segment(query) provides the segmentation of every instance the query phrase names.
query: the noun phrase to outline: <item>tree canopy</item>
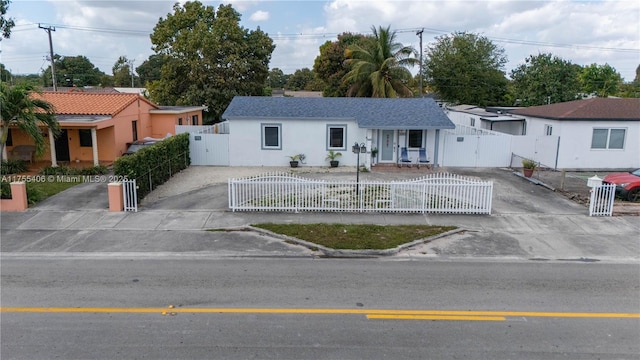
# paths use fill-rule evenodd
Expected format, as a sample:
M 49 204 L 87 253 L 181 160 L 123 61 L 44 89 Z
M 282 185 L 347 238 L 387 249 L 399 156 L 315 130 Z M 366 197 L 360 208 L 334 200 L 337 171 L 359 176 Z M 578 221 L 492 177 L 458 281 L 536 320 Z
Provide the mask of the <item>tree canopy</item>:
M 525 106 L 531 106 L 570 101 L 576 99 L 581 90 L 581 85 L 579 79 L 579 75 L 581 71 L 581 67 L 577 65 L 549 53 L 544 53 L 536 56 L 531 55 L 526 59 L 524 64 L 519 65 L 516 69 L 512 70 L 511 75 L 514 95 L 518 102 L 518 105 Z
M 136 69 L 136 73 L 138 74 L 140 82 L 143 86 L 147 86 L 148 83 L 161 79 L 161 70 L 163 66 L 167 59 L 166 55 L 158 54 L 153 54 L 139 66 Z
M 55 117 L 55 110 L 52 104 L 32 95 L 35 89 L 29 86 L 10 86 L 4 82 L 0 82 L 0 116 L 0 160 L 8 137 L 9 127 L 14 126 L 20 129 L 26 134 L 33 139 L 36 147 L 36 154 L 41 155 L 46 149 L 48 143 L 42 133 L 40 126 L 44 125 L 50 128 L 55 136 L 59 133 L 59 125 Z
M 505 76 L 503 70 L 507 60 L 504 49 L 496 45 L 487 38 L 477 34 L 462 32 L 456 32 L 450 34 L 437 37 L 435 43 L 427 47 L 424 62 L 424 74 L 427 84 L 443 99 L 450 102 L 472 104 L 481 106 L 494 105 L 501 105 L 505 99 L 508 81 Z
M 416 50 L 409 46 L 405 46 L 396 41 L 396 33 L 388 28 L 378 28 L 372 27 L 373 39 L 372 43 L 365 43 L 364 47 L 357 44 L 350 45 L 345 52 L 346 62 L 350 67 L 350 71 L 343 77 L 343 81 L 351 85 L 347 92 L 347 96 L 388 98 L 403 97 L 412 97 L 414 92 L 406 85 L 412 79 L 411 72 L 406 68 L 417 64 L 419 60 L 415 58 Z
M 128 60 L 126 56 L 120 56 L 112 68 L 113 80 L 113 85 L 117 87 L 129 87 L 136 84 L 132 84 L 132 77 L 130 61 Z M 135 76 L 134 79 L 135 82 Z
M 603 65 L 594 64 L 584 67 L 583 67 L 579 76 L 582 87 L 582 91 L 587 94 L 591 94 L 595 93 L 598 97 L 606 97 L 610 95 L 617 95 L 620 90 L 620 87 L 622 83 L 622 77 L 614 68 L 607 64 Z
M 152 48 L 158 55 L 164 55 L 160 78 L 149 85 L 150 96 L 155 102 L 166 105 L 205 105 L 213 116 L 217 120 L 235 95 L 262 95 L 268 74 L 268 66 L 275 47 L 271 38 L 259 28 L 250 31 L 239 25 L 241 15 L 230 5 L 220 5 L 216 11 L 213 6 L 205 6 L 197 1 L 182 4 L 176 3 L 173 8 L 174 12 L 159 20 L 151 34 Z
M 2 32 L 2 38 L 10 38 L 11 30 L 15 25 L 13 18 L 7 18 L 6 15 L 9 5 L 12 2 L 8 0 L 0 0 L 0 32 Z
M 91 63 L 87 57 L 81 55 L 75 56 L 62 56 L 54 54 L 56 75 L 56 81 L 58 86 L 75 86 L 79 87 L 88 86 L 96 86 L 103 85 L 102 80 L 104 79 L 105 73 L 100 70 Z M 44 84 L 51 84 L 51 66 L 48 66 L 43 75 Z
M 320 54 L 316 58 L 314 62 L 313 71 L 318 79 L 324 82 L 323 97 L 342 97 L 346 96 L 348 89 L 353 83 L 344 82 L 343 78 L 350 69 L 346 62 L 345 52 L 348 46 L 356 44 L 364 48 L 370 47 L 365 43 L 371 41 L 371 38 L 361 34 L 343 33 L 338 36 L 337 41 L 328 41 L 321 45 L 319 49 Z

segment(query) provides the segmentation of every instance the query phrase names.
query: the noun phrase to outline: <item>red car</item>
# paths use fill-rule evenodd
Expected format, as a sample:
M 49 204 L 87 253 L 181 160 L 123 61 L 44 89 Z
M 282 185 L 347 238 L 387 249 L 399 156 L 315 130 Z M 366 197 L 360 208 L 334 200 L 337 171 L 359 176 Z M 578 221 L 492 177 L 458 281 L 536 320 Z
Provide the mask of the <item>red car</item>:
M 633 170 L 635 171 L 620 173 L 613 173 L 608 175 L 603 179 L 603 183 L 614 184 L 616 185 L 616 195 L 624 199 L 635 202 L 640 201 L 640 169 Z

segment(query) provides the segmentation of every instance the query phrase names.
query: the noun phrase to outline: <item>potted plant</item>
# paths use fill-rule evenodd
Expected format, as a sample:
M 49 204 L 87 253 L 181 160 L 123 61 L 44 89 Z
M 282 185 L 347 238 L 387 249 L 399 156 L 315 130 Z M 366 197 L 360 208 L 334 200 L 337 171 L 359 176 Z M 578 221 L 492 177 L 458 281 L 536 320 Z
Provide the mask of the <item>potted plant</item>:
M 534 174 L 533 173 L 537 166 L 536 162 L 533 161 L 528 159 L 523 159 L 522 161 L 523 169 L 523 173 L 525 177 L 530 177 Z
M 339 165 L 339 161 L 337 160 L 336 159 L 342 155 L 340 152 L 336 152 L 332 150 L 330 150 L 326 158 L 326 160 L 329 160 L 331 168 L 332 167 L 336 167 Z
M 371 149 L 371 155 L 372 165 L 376 164 L 378 151 L 377 147 L 375 147 Z
M 289 156 L 290 160 L 290 166 L 293 168 L 299 167 L 298 166 L 300 158 L 300 154 L 294 154 L 296 155 Z

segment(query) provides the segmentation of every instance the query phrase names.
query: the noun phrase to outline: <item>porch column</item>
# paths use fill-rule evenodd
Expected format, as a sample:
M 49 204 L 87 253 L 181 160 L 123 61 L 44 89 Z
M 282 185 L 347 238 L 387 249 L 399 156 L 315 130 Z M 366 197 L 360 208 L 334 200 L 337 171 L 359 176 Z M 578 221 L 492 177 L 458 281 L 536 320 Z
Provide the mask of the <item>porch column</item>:
M 433 168 L 436 169 L 439 167 L 438 159 L 439 153 L 439 142 L 440 130 L 438 129 L 435 130 L 435 134 L 434 151 Z
M 58 166 L 57 161 L 55 145 L 55 140 L 54 135 L 50 128 L 48 128 L 50 147 L 50 151 L 52 167 L 56 167 Z
M 3 145 L 2 152 L 2 159 L 6 161 L 7 159 L 8 161 L 7 148 L 6 143 L 4 147 Z
M 91 128 L 92 148 L 93 156 L 93 160 L 94 166 L 98 166 L 99 164 L 98 157 L 97 138 L 97 133 L 96 128 Z
M 364 157 L 364 164 L 366 169 L 371 170 L 371 160 L 372 140 L 372 130 L 367 128 L 366 133 L 366 139 L 365 144 L 368 151 L 367 152 Z

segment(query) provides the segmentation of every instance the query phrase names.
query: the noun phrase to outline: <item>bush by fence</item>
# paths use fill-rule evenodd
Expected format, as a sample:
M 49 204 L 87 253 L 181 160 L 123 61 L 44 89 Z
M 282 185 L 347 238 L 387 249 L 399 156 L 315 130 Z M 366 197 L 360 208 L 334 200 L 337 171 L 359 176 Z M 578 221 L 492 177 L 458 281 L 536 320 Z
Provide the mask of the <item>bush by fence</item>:
M 140 200 L 156 187 L 164 183 L 174 174 L 188 167 L 190 163 L 189 150 L 189 134 L 185 133 L 170 137 L 154 145 L 146 147 L 131 155 L 122 157 L 115 161 L 113 168 L 116 176 L 121 178 L 136 179 L 137 185 L 137 198 Z

